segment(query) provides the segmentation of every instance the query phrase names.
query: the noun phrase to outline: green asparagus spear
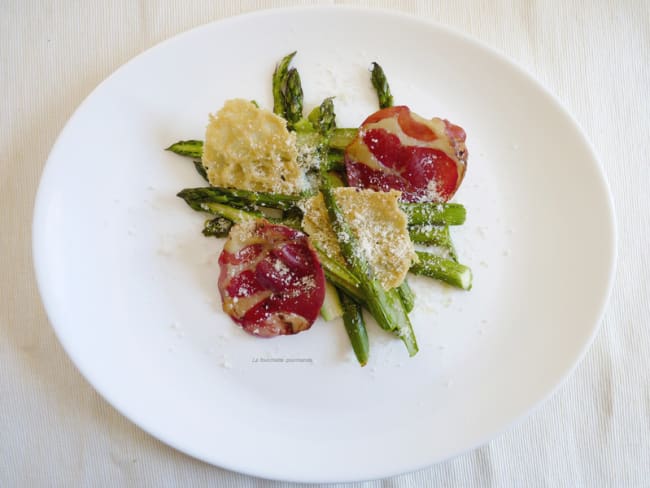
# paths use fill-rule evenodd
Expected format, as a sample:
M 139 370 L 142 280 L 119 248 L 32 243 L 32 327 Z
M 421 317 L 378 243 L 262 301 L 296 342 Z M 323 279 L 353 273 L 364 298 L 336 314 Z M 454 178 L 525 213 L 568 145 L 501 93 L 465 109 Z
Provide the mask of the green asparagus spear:
M 466 214 L 466 210 L 462 204 L 454 203 L 400 203 L 401 208 L 407 216 L 409 225 L 460 225 L 465 222 Z
M 405 279 L 399 287 L 397 287 L 397 292 L 402 302 L 407 313 L 409 313 L 413 310 L 415 303 L 415 296 L 409 285 L 407 280 Z
M 213 187 L 186 188 L 177 194 L 196 210 L 203 210 L 199 204 L 214 202 L 232 205 L 243 208 L 254 208 L 255 206 L 275 208 L 286 210 L 294 209 L 301 200 L 308 197 L 310 193 L 292 195 L 260 192 Z M 415 226 L 450 225 L 459 225 L 465 222 L 466 211 L 462 204 L 455 203 L 400 203 L 400 207 L 407 216 L 409 225 L 415 234 L 422 231 Z
M 430 253 L 420 251 L 416 251 L 419 261 L 410 268 L 411 272 L 417 275 L 422 275 L 437 279 L 464 290 L 470 290 L 472 286 L 472 273 L 470 268 L 466 266 Z
M 339 239 L 339 245 L 342 253 L 348 264 L 353 275 L 358 278 L 364 299 L 366 305 L 378 324 L 384 329 L 395 332 L 405 344 L 410 356 L 416 355 L 418 348 L 417 344 L 408 315 L 396 291 L 384 289 L 376 278 L 369 264 L 339 207 L 331 189 L 326 185 L 322 188 L 322 192 L 334 232 Z
M 186 140 L 182 141 L 179 141 L 169 146 L 165 150 L 171 151 L 179 155 L 200 159 L 202 155 L 203 141 L 197 140 Z
M 222 217 L 231 221 L 237 223 L 247 220 L 263 218 L 273 223 L 285 225 L 300 230 L 302 222 L 302 217 L 301 213 L 295 212 L 292 209 L 283 213 L 280 217 L 275 217 L 267 215 L 262 212 L 244 205 L 240 207 L 231 206 L 231 200 L 226 203 L 218 201 L 212 200 L 208 202 L 194 201 L 190 199 L 185 202 L 195 210 L 210 213 L 218 217 Z
M 193 209 L 197 211 L 206 211 L 204 205 L 211 203 L 217 203 L 246 210 L 257 211 L 258 209 L 256 205 L 229 198 L 229 196 L 218 192 L 211 192 L 205 191 L 197 192 L 195 188 L 183 190 L 176 195 L 181 198 Z M 206 188 L 205 190 L 210 190 L 210 188 Z
M 369 352 L 369 346 L 368 337 L 363 317 L 361 305 L 344 293 L 340 293 L 340 298 L 343 308 L 343 322 L 355 354 L 359 363 L 362 367 L 367 364 Z
M 234 208 L 225 204 L 212 202 L 210 203 L 200 203 L 199 208 L 204 211 L 229 220 L 235 223 L 239 223 L 248 220 L 261 218 L 265 218 L 263 214 L 260 212 L 249 210 Z
M 214 202 L 228 204 L 236 207 L 253 208 L 257 206 L 287 210 L 295 208 L 298 203 L 308 195 L 304 194 L 291 195 L 287 194 L 280 194 L 216 187 L 185 188 L 176 195 L 181 198 L 194 208 L 193 204 L 198 204 Z
M 393 97 L 390 91 L 390 88 L 383 70 L 381 66 L 378 63 L 374 62 L 372 63 L 371 78 L 372 84 L 376 91 L 378 97 L 379 105 L 381 109 L 393 106 Z
M 313 109 L 308 118 L 314 128 L 318 130 L 319 134 L 325 137 L 329 137 L 336 127 L 333 99 L 334 98 L 330 97 L 324 100 L 319 107 Z
M 408 228 L 410 237 L 412 242 L 420 244 L 426 244 L 442 246 L 446 244 L 450 239 L 449 227 L 440 225 L 415 225 Z
M 457 255 L 450 235 L 449 226 L 435 225 L 424 225 L 422 226 L 408 226 L 409 234 L 410 238 L 413 243 L 438 246 L 446 252 L 453 261 L 458 261 Z
M 281 117 L 285 117 L 285 103 L 283 93 L 286 78 L 288 71 L 288 67 L 296 52 L 296 50 L 283 58 L 276 67 L 274 72 L 272 81 L 273 101 L 273 112 Z
M 300 76 L 297 69 L 293 68 L 289 70 L 285 79 L 283 90 L 283 95 L 285 107 L 285 117 L 289 129 L 293 129 L 295 124 L 299 122 L 302 118 L 303 106 L 303 93 Z

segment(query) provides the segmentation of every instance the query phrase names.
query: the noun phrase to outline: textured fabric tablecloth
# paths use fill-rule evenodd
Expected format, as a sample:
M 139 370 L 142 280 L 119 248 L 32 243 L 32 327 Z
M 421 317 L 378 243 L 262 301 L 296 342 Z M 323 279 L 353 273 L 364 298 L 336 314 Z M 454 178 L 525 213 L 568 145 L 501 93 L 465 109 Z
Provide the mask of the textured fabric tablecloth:
M 345 3 L 396 9 L 434 20 L 486 42 L 515 60 L 548 87 L 575 116 L 595 146 L 610 182 L 617 212 L 619 260 L 614 289 L 600 332 L 583 362 L 553 398 L 510 431 L 477 450 L 422 471 L 359 485 L 363 486 L 650 486 L 650 189 L 650 91 L 650 5 L 647 1 L 479 0 L 328 2 L 252 1 L 216 2 L 184 0 L 84 2 L 7 0 L 0 3 L 0 172 L 0 270 L 0 486 L 286 486 L 222 470 L 185 456 L 150 437 L 111 408 L 78 373 L 55 338 L 38 295 L 31 260 L 31 222 L 34 196 L 42 169 L 54 141 L 73 111 L 101 80 L 138 53 L 175 34 L 213 20 L 259 9 L 281 6 Z

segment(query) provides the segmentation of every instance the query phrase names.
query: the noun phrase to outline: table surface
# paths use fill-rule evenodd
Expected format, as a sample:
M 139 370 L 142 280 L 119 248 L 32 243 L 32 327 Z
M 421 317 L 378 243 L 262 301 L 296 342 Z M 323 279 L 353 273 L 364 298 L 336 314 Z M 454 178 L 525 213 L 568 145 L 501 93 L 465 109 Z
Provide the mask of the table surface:
M 449 26 L 489 44 L 525 68 L 561 100 L 578 121 L 594 145 L 610 183 L 616 209 L 619 236 L 617 272 L 613 292 L 597 338 L 574 374 L 551 399 L 511 430 L 477 450 L 418 472 L 358 485 L 373 486 L 650 486 L 650 263 L 650 192 L 645 188 L 650 182 L 650 109 L 648 91 L 650 84 L 650 3 L 643 0 L 601 1 L 442 0 L 437 2 L 395 1 L 334 2 L 257 0 L 219 3 L 184 0 L 87 2 L 13 1 L 0 4 L 0 83 L 3 107 L 0 116 L 0 210 L 4 228 L 0 236 L 1 287 L 0 292 L 0 486 L 284 486 L 290 484 L 256 479 L 210 466 L 180 453 L 149 436 L 110 407 L 79 374 L 59 344 L 45 314 L 36 287 L 31 257 L 31 222 L 34 198 L 41 171 L 54 141 L 73 111 L 98 83 L 126 61 L 168 37 L 213 20 L 269 7 L 345 4 L 396 9 Z

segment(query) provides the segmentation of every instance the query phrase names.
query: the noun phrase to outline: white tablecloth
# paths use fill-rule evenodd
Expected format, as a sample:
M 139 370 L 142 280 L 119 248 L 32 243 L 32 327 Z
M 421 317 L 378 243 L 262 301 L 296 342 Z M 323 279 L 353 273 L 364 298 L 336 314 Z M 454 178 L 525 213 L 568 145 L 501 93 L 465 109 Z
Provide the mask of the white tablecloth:
M 139 52 L 175 34 L 207 22 L 261 8 L 281 6 L 344 3 L 398 9 L 445 24 L 490 44 L 526 68 L 555 94 L 575 116 L 595 146 L 608 177 L 614 197 L 619 235 L 619 258 L 615 287 L 598 336 L 581 365 L 554 397 L 516 427 L 478 450 L 421 471 L 359 486 L 650 486 L 650 189 L 650 4 L 646 1 L 478 0 L 326 2 L 257 0 L 219 3 L 186 0 L 83 2 L 8 0 L 0 5 L 0 84 L 2 98 L 0 116 L 0 212 L 3 220 L 0 235 L 1 290 L 0 295 L 0 486 L 282 486 L 286 484 L 247 477 L 198 462 L 153 439 L 113 410 L 78 373 L 58 343 L 46 317 L 36 289 L 30 250 L 30 227 L 35 191 L 49 150 L 71 113 L 101 80 Z

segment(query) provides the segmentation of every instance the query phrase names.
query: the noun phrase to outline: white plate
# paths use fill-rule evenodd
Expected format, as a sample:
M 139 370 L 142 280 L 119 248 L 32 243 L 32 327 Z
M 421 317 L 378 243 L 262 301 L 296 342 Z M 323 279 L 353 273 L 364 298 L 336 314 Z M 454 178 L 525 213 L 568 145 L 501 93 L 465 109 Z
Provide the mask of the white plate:
M 186 453 L 222 467 L 262 477 L 306 481 L 356 480 L 383 477 L 423 467 L 479 446 L 513 423 L 550 395 L 583 356 L 599 324 L 611 285 L 615 256 L 615 231 L 611 198 L 599 163 L 580 129 L 559 103 L 524 72 L 483 45 L 439 26 L 394 13 L 344 8 L 308 8 L 259 12 L 207 25 L 173 38 L 135 58 L 102 83 L 77 110 L 58 139 L 43 173 L 34 216 L 34 261 L 42 297 L 57 336 L 83 375 L 115 408 L 152 435 Z M 355 126 L 376 107 L 367 68 L 376 59 L 386 70 L 396 101 L 424 115 L 447 117 L 467 130 L 470 155 L 468 175 L 456 199 L 468 208 L 467 224 L 452 231 L 462 260 L 474 268 L 474 289 L 467 294 L 418 278 L 411 282 L 419 298 L 412 316 L 421 351 L 410 360 L 401 342 L 370 326 L 371 360 L 365 369 L 356 364 L 341 324 L 319 322 L 307 333 L 264 341 L 244 334 L 221 312 L 216 286 L 221 241 L 201 237 L 202 218 L 174 196 L 183 187 L 202 185 L 189 161 L 162 150 L 177 139 L 202 138 L 208 112 L 215 112 L 227 98 L 245 97 L 270 107 L 270 78 L 275 62 L 295 48 L 308 108 L 335 94 L 340 126 Z

